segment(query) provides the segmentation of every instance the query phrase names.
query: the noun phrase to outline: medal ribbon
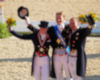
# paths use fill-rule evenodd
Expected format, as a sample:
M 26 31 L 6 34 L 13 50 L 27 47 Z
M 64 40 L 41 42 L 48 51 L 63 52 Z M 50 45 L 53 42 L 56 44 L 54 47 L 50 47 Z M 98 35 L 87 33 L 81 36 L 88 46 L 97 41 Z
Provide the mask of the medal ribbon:
M 57 26 L 58 25 L 54 26 L 55 32 L 57 36 L 60 40 L 63 46 L 66 48 L 67 45 L 64 39 L 64 38 L 58 28 Z
M 54 29 L 57 36 L 60 40 L 64 48 L 66 48 L 66 50 L 68 53 L 69 55 L 70 53 L 70 48 L 66 43 L 63 36 L 62 35 L 57 26 L 58 25 L 54 26 Z
M 47 34 L 44 40 L 41 40 L 40 36 L 40 32 L 38 32 L 38 37 L 41 48 L 43 46 L 47 38 Z

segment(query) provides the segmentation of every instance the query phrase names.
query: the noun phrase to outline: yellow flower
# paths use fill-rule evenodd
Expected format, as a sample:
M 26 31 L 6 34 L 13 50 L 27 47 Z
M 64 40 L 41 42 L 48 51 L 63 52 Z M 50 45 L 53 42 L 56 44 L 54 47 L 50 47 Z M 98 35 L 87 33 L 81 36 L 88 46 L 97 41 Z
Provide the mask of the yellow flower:
M 15 21 L 14 18 L 8 18 L 7 22 L 9 23 L 7 24 L 12 23 Z
M 92 15 L 93 18 L 97 17 L 97 15 L 92 13 L 93 14 L 89 14 Z
M 14 18 L 11 18 L 11 22 L 14 22 L 15 21 Z
M 85 14 L 83 14 L 78 17 L 82 18 L 85 17 Z
M 87 15 L 83 14 L 79 16 L 79 20 L 81 23 L 82 24 L 87 22 L 86 17 L 86 16 Z
M 89 14 L 93 15 L 97 15 L 95 13 L 92 12 Z
M 9 26 L 17 25 L 16 24 L 16 22 L 14 18 L 8 18 L 8 20 L 6 21 Z
M 96 18 L 97 16 L 96 15 L 92 15 L 92 17 Z
M 90 12 L 90 14 L 96 23 L 98 20 L 98 18 L 96 14 L 92 12 L 91 14 Z
M 84 22 L 84 21 L 80 21 L 82 25 Z
M 96 22 L 98 21 L 98 18 L 96 14 L 92 12 L 88 14 L 83 14 L 78 17 L 80 22 L 82 23 L 80 24 L 88 23 L 87 16 L 90 16 L 91 15 L 95 23 Z

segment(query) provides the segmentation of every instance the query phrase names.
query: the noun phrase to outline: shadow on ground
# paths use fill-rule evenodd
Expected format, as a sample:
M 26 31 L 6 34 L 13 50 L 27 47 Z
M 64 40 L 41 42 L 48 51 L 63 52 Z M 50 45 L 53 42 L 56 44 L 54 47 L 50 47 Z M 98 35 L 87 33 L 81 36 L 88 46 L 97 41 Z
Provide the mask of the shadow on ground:
M 86 79 L 83 80 L 100 80 L 100 75 L 95 75 L 93 76 L 87 76 Z
M 96 58 L 100 58 L 100 53 L 96 54 L 88 54 L 87 57 L 89 59 Z
M 0 62 L 9 62 L 7 61 L 16 62 L 31 62 L 32 60 L 32 58 L 7 58 L 5 59 L 0 59 Z
M 88 76 L 82 80 L 100 80 L 100 75 L 96 75 L 92 76 Z M 49 79 L 52 80 L 57 80 L 55 79 Z M 63 79 L 66 80 L 66 78 Z M 71 80 L 73 80 L 72 78 Z
M 5 61 L 9 62 L 7 61 L 18 62 L 31 62 L 32 60 L 32 58 L 7 58 L 5 59 L 0 59 L 0 62 L 7 62 Z M 96 58 L 100 58 L 100 53 L 96 54 L 88 54 L 87 57 L 89 59 Z

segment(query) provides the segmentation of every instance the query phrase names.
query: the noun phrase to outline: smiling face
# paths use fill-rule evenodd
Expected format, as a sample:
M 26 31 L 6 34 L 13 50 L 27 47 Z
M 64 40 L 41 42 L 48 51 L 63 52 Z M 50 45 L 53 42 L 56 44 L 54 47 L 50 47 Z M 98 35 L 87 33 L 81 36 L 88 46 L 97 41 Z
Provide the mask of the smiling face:
M 72 18 L 71 17 L 70 22 L 69 24 L 71 29 L 74 30 L 78 29 L 79 28 L 77 19 L 76 18 Z
M 63 22 L 64 24 L 65 18 L 62 12 L 58 12 L 57 14 L 56 12 L 56 21 L 58 25 L 62 24 Z

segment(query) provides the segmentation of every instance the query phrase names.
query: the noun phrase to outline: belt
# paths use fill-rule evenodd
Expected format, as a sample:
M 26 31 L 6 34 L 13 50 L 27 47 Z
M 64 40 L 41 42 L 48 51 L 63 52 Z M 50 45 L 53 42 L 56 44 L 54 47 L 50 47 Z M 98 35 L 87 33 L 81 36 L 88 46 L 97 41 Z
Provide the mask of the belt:
M 71 54 L 76 53 L 77 53 L 77 49 L 72 49 L 71 52 Z
M 66 49 L 64 48 L 56 48 L 54 53 L 56 53 L 53 55 L 62 56 L 67 55 Z
M 43 57 L 48 55 L 45 53 L 36 52 L 36 56 Z
M 67 53 L 63 54 L 56 54 L 56 53 L 53 55 L 58 56 L 63 56 L 67 55 Z
M 69 56 L 74 58 L 78 56 L 68 55 Z

